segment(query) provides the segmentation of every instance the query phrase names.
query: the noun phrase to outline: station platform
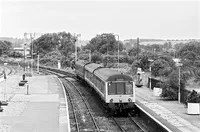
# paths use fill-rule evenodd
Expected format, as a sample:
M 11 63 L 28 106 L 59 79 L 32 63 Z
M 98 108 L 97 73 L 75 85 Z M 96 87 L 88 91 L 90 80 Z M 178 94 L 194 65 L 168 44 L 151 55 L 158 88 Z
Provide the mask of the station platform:
M 17 75 L 13 75 L 9 76 L 6 80 L 2 80 L 0 83 L 0 99 L 1 101 L 5 99 L 9 102 L 7 106 L 2 106 L 4 112 L 0 112 L 0 132 L 66 132 L 70 131 L 69 121 L 68 108 L 65 96 L 62 85 L 56 76 L 51 75 L 47 76 L 39 75 L 35 75 L 31 77 L 26 77 L 27 82 L 28 81 L 27 85 L 23 86 L 19 86 L 19 83 L 22 79 L 22 74 Z M 6 94 L 4 94 L 4 89 L 6 85 Z M 28 85 L 28 90 L 26 89 Z
M 153 118 L 159 122 L 159 124 L 166 128 L 167 131 L 172 132 L 200 132 L 200 115 L 188 115 L 187 113 L 187 109 L 185 105 L 176 101 L 171 101 L 163 99 L 162 98 L 158 96 L 154 96 L 153 91 L 150 89 L 144 86 L 143 87 L 137 88 L 136 89 L 136 104 L 141 108 L 147 112 Z

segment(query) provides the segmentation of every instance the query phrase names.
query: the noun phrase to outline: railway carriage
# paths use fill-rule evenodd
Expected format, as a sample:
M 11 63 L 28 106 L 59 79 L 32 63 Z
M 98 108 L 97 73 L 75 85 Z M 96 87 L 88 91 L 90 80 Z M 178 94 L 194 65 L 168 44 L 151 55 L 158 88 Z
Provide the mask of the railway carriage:
M 75 65 L 75 72 L 78 79 L 84 79 L 85 69 L 85 65 L 89 64 L 88 63 L 82 60 L 81 61 L 77 61 Z
M 94 75 L 102 81 L 105 85 L 104 89 L 103 87 L 104 95 L 104 99 L 103 99 L 106 105 L 110 106 L 108 107 L 115 111 L 120 111 L 120 112 L 128 110 L 131 110 L 136 106 L 134 105 L 135 101 L 135 86 L 132 77 L 129 76 L 119 72 L 116 70 L 108 68 L 103 68 L 101 69 L 97 69 L 94 73 Z M 97 87 L 99 88 L 98 85 Z
M 85 74 L 84 78 L 87 83 L 96 91 L 103 101 L 106 106 L 111 110 L 116 112 L 120 111 L 120 112 L 128 110 L 133 110 L 135 101 L 135 85 L 133 81 L 132 77 L 129 76 L 119 72 L 113 69 L 108 68 L 104 68 L 100 65 L 98 64 L 93 63 L 85 65 Z
M 98 68 L 103 68 L 103 66 L 99 64 L 92 63 L 85 66 L 85 80 L 90 86 L 94 88 L 95 91 L 99 94 L 101 98 L 104 98 L 105 95 L 104 94 L 103 87 L 105 87 L 105 84 L 99 79 L 94 75 L 95 70 L 100 69 Z

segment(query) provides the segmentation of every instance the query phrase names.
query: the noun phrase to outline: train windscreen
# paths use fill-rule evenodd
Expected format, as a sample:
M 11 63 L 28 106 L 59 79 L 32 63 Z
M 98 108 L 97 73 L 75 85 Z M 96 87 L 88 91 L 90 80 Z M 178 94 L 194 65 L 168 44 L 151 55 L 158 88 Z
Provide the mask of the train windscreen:
M 124 94 L 124 90 L 125 92 L 124 87 L 124 83 L 116 83 L 116 87 L 117 91 L 116 89 L 116 94 Z
M 133 87 L 131 82 L 120 82 L 116 83 L 108 83 L 108 95 L 122 95 L 129 94 L 133 94 Z
M 133 87 L 132 82 L 127 82 L 125 83 L 126 87 L 126 94 L 133 94 Z

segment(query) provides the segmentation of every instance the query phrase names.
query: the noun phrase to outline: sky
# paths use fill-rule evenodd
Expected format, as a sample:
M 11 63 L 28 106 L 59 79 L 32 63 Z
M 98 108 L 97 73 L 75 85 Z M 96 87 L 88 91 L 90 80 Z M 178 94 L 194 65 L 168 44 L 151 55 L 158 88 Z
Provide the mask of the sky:
M 27 1 L 17 0 L 0 0 L 0 37 L 23 37 L 25 32 L 30 33 L 35 32 L 37 36 L 44 33 L 48 33 L 64 31 L 72 33 L 80 33 L 83 40 L 89 40 L 98 34 L 105 33 L 110 33 L 119 34 L 120 40 L 140 38 L 169 39 L 183 39 L 200 38 L 200 1 L 183 1 L 179 0 L 175 1 L 170 0 L 168 1 L 161 0 L 161 1 L 146 0 L 138 1 L 135 0 L 123 1 L 118 0 L 114 1 L 96 0 L 90 1 L 82 0 L 78 1 L 62 0 L 34 0 Z

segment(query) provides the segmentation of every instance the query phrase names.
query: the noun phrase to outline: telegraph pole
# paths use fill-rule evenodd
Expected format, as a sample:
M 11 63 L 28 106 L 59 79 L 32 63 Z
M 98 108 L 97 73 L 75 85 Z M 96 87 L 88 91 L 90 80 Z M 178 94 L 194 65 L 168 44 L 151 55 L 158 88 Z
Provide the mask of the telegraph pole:
M 26 49 L 27 37 L 27 33 L 24 33 L 24 37 L 25 41 L 24 46 L 24 73 L 25 75 L 26 67 L 25 69 L 26 61 Z
M 137 61 L 139 58 L 139 38 L 137 38 Z
M 116 34 L 116 35 L 118 38 L 118 72 L 119 70 L 119 35 Z
M 91 50 L 89 50 L 89 62 L 91 62 Z
M 32 33 L 30 33 L 31 45 L 30 44 L 31 50 L 31 77 L 32 75 L 32 68 L 33 64 L 32 66 L 33 53 L 33 48 L 32 44 L 33 46 L 32 41 Z
M 5 68 L 7 64 L 8 63 L 4 63 L 4 67 L 3 71 L 5 82 L 4 86 L 5 84 L 4 89 L 4 97 L 3 101 L 0 101 L 1 105 L 3 105 L 7 106 L 8 104 L 6 97 L 6 78 L 7 80 Z
M 32 36 L 32 33 L 30 33 L 31 43 L 31 75 L 33 75 L 33 44 L 32 39 L 36 38 L 35 37 L 35 31 Z
M 39 52 L 37 56 L 38 57 L 37 60 L 37 72 L 39 75 Z

